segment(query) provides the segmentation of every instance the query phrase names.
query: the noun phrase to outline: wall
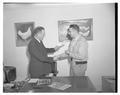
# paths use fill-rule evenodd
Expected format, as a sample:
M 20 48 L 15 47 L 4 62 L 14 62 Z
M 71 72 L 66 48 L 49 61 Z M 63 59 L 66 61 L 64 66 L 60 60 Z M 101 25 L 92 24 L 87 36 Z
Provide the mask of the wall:
M 93 40 L 88 42 L 89 44 L 89 49 L 88 47 L 89 54 L 88 67 L 86 75 L 90 77 L 96 88 L 99 90 L 101 89 L 101 76 L 110 75 L 115 75 L 115 47 L 115 39 L 114 8 L 114 4 L 84 4 L 80 5 L 78 4 L 74 5 L 76 4 L 70 5 L 72 4 L 64 5 L 49 5 L 32 4 L 28 5 L 22 4 L 18 5 L 14 4 L 6 5 L 8 4 L 4 5 L 4 32 L 3 38 L 4 54 L 3 59 L 5 64 L 15 66 L 17 69 L 17 79 L 21 79 L 20 80 L 24 79 L 27 75 L 27 68 L 29 61 L 26 55 L 26 47 L 16 47 L 15 36 L 15 30 L 14 23 L 19 22 L 25 22 L 34 21 L 36 26 L 40 25 L 45 27 L 46 31 L 46 36 L 44 40 L 45 46 L 48 47 L 53 47 L 57 44 L 59 43 L 58 40 L 58 20 L 67 20 L 87 18 L 93 18 Z M 65 60 L 58 62 L 59 77 L 60 76 L 68 76 L 69 74 L 69 65 L 67 64 L 67 60 Z M 63 50 L 60 50 L 59 52 L 64 52 L 62 51 L 68 47 L 66 46 L 65 46 Z

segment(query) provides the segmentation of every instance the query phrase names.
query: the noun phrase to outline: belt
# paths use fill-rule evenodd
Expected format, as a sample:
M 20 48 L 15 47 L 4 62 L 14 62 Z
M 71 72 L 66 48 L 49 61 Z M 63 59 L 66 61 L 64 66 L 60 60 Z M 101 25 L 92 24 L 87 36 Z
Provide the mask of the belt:
M 87 64 L 87 61 L 75 61 L 76 65 L 79 64 Z M 71 58 L 71 62 L 73 59 L 74 58 Z
M 75 61 L 76 65 L 81 64 L 87 64 L 87 61 Z

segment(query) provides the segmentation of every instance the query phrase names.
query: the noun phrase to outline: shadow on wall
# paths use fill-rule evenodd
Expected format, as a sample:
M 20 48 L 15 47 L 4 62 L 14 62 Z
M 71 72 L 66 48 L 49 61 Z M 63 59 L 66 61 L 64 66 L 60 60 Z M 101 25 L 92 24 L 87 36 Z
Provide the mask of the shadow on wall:
M 27 74 L 26 78 L 29 78 L 30 76 L 29 72 L 29 68 L 30 56 L 28 49 L 27 47 L 26 49 L 26 55 L 28 59 L 28 63 L 27 70 Z

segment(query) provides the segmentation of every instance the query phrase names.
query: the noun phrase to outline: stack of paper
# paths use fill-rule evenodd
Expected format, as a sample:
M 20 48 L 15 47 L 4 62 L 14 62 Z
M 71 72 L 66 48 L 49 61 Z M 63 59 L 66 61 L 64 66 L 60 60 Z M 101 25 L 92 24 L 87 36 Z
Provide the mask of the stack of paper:
M 36 82 L 40 79 L 31 79 L 27 82 L 30 83 L 38 83 Z
M 48 86 L 56 89 L 63 90 L 64 90 L 72 86 L 69 84 L 67 84 L 59 82 L 54 82 L 50 85 Z

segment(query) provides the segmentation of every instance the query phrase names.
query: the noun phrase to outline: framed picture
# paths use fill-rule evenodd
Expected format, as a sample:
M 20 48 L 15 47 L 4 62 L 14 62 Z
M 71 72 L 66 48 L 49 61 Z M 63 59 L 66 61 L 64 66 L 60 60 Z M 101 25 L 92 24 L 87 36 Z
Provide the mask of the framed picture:
M 15 30 L 16 34 L 16 45 L 17 47 L 24 46 L 28 45 L 28 44 L 31 39 L 32 34 L 34 27 L 34 22 L 18 22 L 20 23 L 15 23 L 15 28 L 16 32 Z
M 66 38 L 67 32 L 67 28 L 68 30 L 69 25 L 73 24 L 77 24 L 78 25 L 80 30 L 79 33 L 83 35 L 87 40 L 93 40 L 93 19 L 92 18 L 88 18 L 86 19 L 72 20 L 64 20 L 58 21 L 58 27 L 59 41 L 61 42 L 65 40 L 68 40 L 67 36 Z

